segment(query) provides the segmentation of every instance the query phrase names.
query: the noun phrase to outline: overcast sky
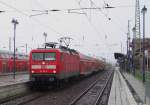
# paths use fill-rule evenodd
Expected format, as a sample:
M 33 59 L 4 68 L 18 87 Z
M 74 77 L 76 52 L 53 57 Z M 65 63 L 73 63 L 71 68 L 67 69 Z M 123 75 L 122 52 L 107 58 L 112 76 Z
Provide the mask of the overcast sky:
M 60 37 L 64 36 L 68 36 L 74 39 L 73 40 L 70 47 L 74 48 L 83 53 L 88 55 L 95 56 L 99 56 L 107 58 L 112 60 L 113 54 L 115 52 L 121 52 L 121 42 L 122 44 L 122 50 L 125 54 L 126 50 L 126 41 L 127 25 L 129 19 L 131 22 L 131 29 L 134 25 L 135 13 L 135 0 L 93 0 L 92 6 L 90 0 L 0 0 L 0 10 L 6 12 L 0 13 L 0 49 L 5 50 L 9 50 L 9 37 L 11 37 L 13 41 L 13 25 L 11 22 L 12 18 L 18 19 L 19 23 L 17 26 L 16 37 L 16 45 L 20 52 L 25 52 L 25 48 L 18 47 L 26 44 L 30 47 L 35 48 L 42 45 L 44 42 L 43 32 L 46 32 L 48 34 L 47 41 L 51 42 L 52 41 L 57 41 Z M 148 9 L 146 16 L 146 36 L 150 36 L 150 29 L 148 28 L 150 24 L 150 0 L 143 0 L 139 3 L 142 9 L 144 3 Z M 75 8 L 81 8 L 79 7 L 85 8 L 94 7 L 103 8 L 100 10 L 93 10 L 75 11 L 71 12 L 79 12 L 77 13 L 69 13 L 65 10 Z M 50 10 L 53 9 L 58 9 L 63 11 L 55 12 L 50 12 L 46 14 L 34 16 L 31 17 L 31 15 L 43 13 L 44 12 L 37 12 L 31 10 L 38 10 L 42 11 L 46 10 Z M 105 3 L 107 3 L 112 6 L 116 8 L 110 9 L 104 9 Z M 12 41 L 12 50 L 13 48 L 13 43 Z M 85 14 L 78 14 L 81 13 L 87 13 Z M 29 53 L 30 48 L 28 50 Z M 80 2 L 80 7 L 79 5 Z

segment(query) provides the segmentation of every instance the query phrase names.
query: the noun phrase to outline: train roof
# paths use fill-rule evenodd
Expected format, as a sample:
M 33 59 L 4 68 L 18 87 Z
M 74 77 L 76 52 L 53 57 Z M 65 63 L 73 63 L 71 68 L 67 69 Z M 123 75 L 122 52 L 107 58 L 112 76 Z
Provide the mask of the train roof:
M 13 56 L 14 52 L 5 50 L 0 50 L 0 57 L 3 58 L 13 58 L 14 54 Z M 16 57 L 19 59 L 28 59 L 28 55 L 23 53 L 16 52 Z
M 101 59 L 100 59 L 88 56 L 84 54 L 80 53 L 79 54 L 80 58 L 85 60 L 89 60 L 96 61 L 105 62 Z
M 3 54 L 1 53 L 6 54 L 13 54 L 14 52 L 6 50 L 0 50 L 0 54 Z M 17 52 L 15 53 L 17 54 L 26 55 L 28 54 Z
M 81 53 L 79 53 L 80 58 L 83 59 L 90 60 L 94 60 L 94 58 L 88 56 Z
M 68 52 L 76 54 L 78 54 L 78 52 L 76 50 L 68 48 L 64 46 L 60 46 L 57 48 L 40 48 L 34 49 L 30 52 L 38 52 L 39 50 L 39 52 L 51 50 L 52 52 L 52 50 L 55 51 L 64 52 Z

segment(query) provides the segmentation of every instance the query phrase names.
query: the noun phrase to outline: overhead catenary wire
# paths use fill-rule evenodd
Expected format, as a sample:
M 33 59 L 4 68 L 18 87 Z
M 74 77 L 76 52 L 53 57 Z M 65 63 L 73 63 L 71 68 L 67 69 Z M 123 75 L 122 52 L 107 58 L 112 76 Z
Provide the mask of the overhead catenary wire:
M 108 15 L 103 13 L 102 10 L 102 8 L 100 8 L 96 6 L 97 7 L 87 8 L 79 8 L 65 9 L 70 11 L 79 10 L 83 10 L 81 11 L 94 9 L 101 11 L 105 16 L 106 17 L 108 18 Z M 16 11 L 28 17 L 29 17 L 29 15 L 14 7 L 2 1 L 0 1 L 1 4 L 6 5 L 6 6 L 11 8 Z M 99 34 L 99 33 L 91 21 L 85 13 L 85 12 L 79 14 L 85 14 L 86 17 L 90 24 L 91 24 L 92 24 L 92 28 L 94 26 L 94 31 L 95 29 L 98 34 Z M 56 30 L 49 26 L 47 27 L 47 25 L 44 25 L 41 21 L 40 23 L 41 25 L 48 28 L 50 28 L 50 30 L 56 32 L 54 33 L 60 34 L 60 33 L 56 31 Z M 36 21 L 34 17 L 34 20 L 32 17 L 33 20 L 39 23 L 39 21 L 37 18 Z M 91 0 L 90 0 L 93 6 L 94 5 L 96 4 Z M 49 14 L 45 12 L 45 13 L 38 14 L 38 15 L 45 14 Z M 80 0 L 81 1 L 77 3 L 79 4 L 82 3 L 80 2 L 82 1 Z M 53 11 L 56 10 L 58 9 L 53 9 Z M 73 13 L 77 13 L 79 12 L 75 12 Z M 47 10 L 42 10 L 45 11 Z M 51 11 L 50 9 L 49 11 Z
M 95 27 L 92 22 L 88 19 L 87 14 L 86 17 L 88 21 L 92 27 L 93 29 L 94 27 L 94 29 L 97 33 L 97 34 L 99 38 L 99 32 L 97 32 L 97 29 Z M 110 50 L 108 46 L 108 45 L 106 38 L 104 42 L 106 46 L 107 49 L 108 47 L 108 52 Z M 99 28 L 103 30 L 100 31 L 103 32 L 105 35 L 106 37 L 107 35 L 104 29 L 103 28 Z M 78 5 L 81 7 L 79 3 Z M 77 1 L 78 0 L 76 0 L 76 1 Z
M 114 18 L 111 20 L 114 24 L 114 25 L 118 27 L 121 33 L 122 31 L 126 36 L 126 33 L 122 27 L 120 26 L 122 25 L 117 22 L 121 20 L 117 19 L 116 21 Z M 116 16 L 115 18 L 117 18 Z M 122 22 L 120 22 L 120 23 L 121 23 Z
M 88 14 L 85 14 L 86 18 L 88 21 L 91 27 L 94 29 L 98 36 L 98 38 L 100 34 L 98 30 L 97 32 L 97 30 L 93 24 L 89 19 L 87 15 Z M 80 8 L 81 8 L 83 12 L 85 12 L 84 9 L 83 10 L 80 4 L 77 0 L 75 0 L 78 4 Z M 98 9 L 99 9 L 99 8 L 98 7 Z
M 107 14 L 104 14 L 101 9 L 98 10 L 104 15 L 105 17 L 109 19 L 108 17 Z M 116 26 L 119 27 L 119 30 L 125 34 L 126 34 L 124 31 L 124 30 L 122 30 L 123 29 L 118 26 L 119 24 Z M 97 5 L 92 0 L 89 1 L 93 2 L 93 4 L 97 7 Z M 105 43 L 107 47 L 110 48 L 108 47 L 108 44 L 106 40 Z M 106 33 L 105 35 L 107 35 Z M 112 20 L 111 20 L 112 21 Z M 114 21 L 113 22 L 114 22 Z M 115 25 L 116 25 L 116 24 Z M 104 31 L 104 30 L 103 30 Z M 104 32 L 105 33 L 105 32 Z M 108 50 L 109 50 L 109 49 Z
M 109 34 L 110 33 L 106 32 L 104 28 L 103 29 L 103 25 L 102 27 L 100 23 L 99 26 L 100 27 L 99 30 L 100 28 L 102 33 L 103 31 L 105 39 L 104 42 L 106 46 L 107 47 L 108 47 L 107 38 L 106 38 Z M 104 16 L 106 16 L 106 14 L 105 14 L 101 11 Z M 90 1 L 94 3 L 92 4 L 96 4 L 91 0 Z M 89 22 L 91 23 L 90 20 Z M 96 7 L 97 7 L 97 6 L 96 5 Z M 108 18 L 108 17 L 107 16 L 107 18 Z M 98 18 L 98 20 L 99 20 L 99 19 Z M 109 49 L 108 50 L 109 52 Z
M 105 40 L 104 42 L 106 47 L 108 51 L 110 51 L 110 47 L 109 49 L 107 39 L 106 37 Z M 104 29 L 103 28 L 104 27 L 100 27 L 102 28 L 102 32 L 104 32 L 105 36 L 107 36 L 107 35 Z M 101 10 L 98 11 L 101 11 L 101 12 L 104 16 L 108 18 L 106 14 L 104 14 Z M 97 7 L 97 5 L 91 0 L 90 1 Z M 106 55 L 106 57 L 107 57 L 107 56 Z
M 12 9 L 25 16 L 29 16 L 29 15 L 14 7 L 2 1 L 0 1 L 0 3 Z
M 6 5 L 5 6 L 10 8 L 23 15 L 27 17 L 40 24 L 40 25 L 45 27 L 49 29 L 59 35 L 63 35 L 62 34 L 58 32 L 54 29 L 51 27 L 44 24 L 37 19 L 33 18 L 30 18 L 30 15 L 29 15 L 14 7 L 10 5 L 9 4 L 2 1 L 0 1 L 0 4 Z
M 103 30 L 101 30 L 106 36 L 107 34 L 103 28 L 104 27 L 99 28 Z M 95 4 L 92 0 L 88 0 L 94 5 Z
M 115 24 L 119 29 L 119 30 L 125 34 L 127 33 L 121 28 L 123 27 L 119 27 L 121 26 L 116 22 L 117 21 L 111 20 L 114 24 L 115 22 Z M 106 16 L 108 19 L 108 17 L 105 13 L 104 16 Z M 93 2 L 93 3 L 95 6 L 97 5 Z M 99 11 L 102 13 L 103 13 L 100 9 Z M 93 0 L 89 0 L 91 1 Z M 116 9 L 116 6 L 115 7 Z M 116 25 L 117 24 L 119 25 Z
M 45 14 L 49 14 L 48 13 L 47 11 L 58 11 L 54 9 L 53 10 L 42 10 L 44 11 L 40 10 L 32 10 L 35 11 L 43 12 L 45 13 L 41 13 L 33 15 L 29 15 L 14 7 L 4 2 L 0 1 L 0 3 L 18 12 L 28 17 L 39 15 Z M 83 10 L 96 9 L 102 9 L 100 8 L 70 8 L 72 9 L 67 9 L 67 11 L 79 10 Z M 53 29 L 50 27 L 52 30 L 53 31 L 57 33 L 58 35 L 58 32 Z M 73 13 L 78 13 L 76 12 L 72 12 Z M 79 14 L 83 14 L 85 13 L 81 13 Z M 42 25 L 44 24 L 39 23 Z M 98 30 L 97 32 L 99 33 Z M 36 22 L 38 22 L 37 20 Z M 45 11 L 47 12 L 44 12 Z M 95 28 L 94 27 L 94 29 L 95 29 Z M 59 33 L 59 34 L 60 34 L 61 33 Z M 71 12 L 70 12 L 70 13 L 71 13 Z

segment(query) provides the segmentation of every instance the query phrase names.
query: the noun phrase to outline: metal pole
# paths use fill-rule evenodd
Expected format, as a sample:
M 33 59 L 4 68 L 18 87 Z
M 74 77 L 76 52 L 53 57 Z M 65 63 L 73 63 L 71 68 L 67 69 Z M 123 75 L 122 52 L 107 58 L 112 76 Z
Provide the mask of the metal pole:
M 45 37 L 45 44 L 46 42 L 46 35 Z
M 144 6 L 142 9 L 143 17 L 143 62 L 142 71 L 143 73 L 142 72 L 143 76 L 143 82 L 145 82 L 145 14 L 147 10 L 148 9 Z
M 11 37 L 9 37 L 9 51 L 11 51 Z
M 135 75 L 135 65 L 134 61 L 135 57 L 135 40 L 136 30 L 134 26 L 132 30 L 133 31 L 133 35 L 132 46 L 132 63 L 133 75 Z
M 146 69 L 145 72 L 146 70 L 145 74 L 147 79 L 148 74 L 147 76 L 148 71 L 148 67 L 149 63 L 148 58 L 148 49 L 146 50 L 145 51 L 146 58 L 145 58 L 147 63 L 146 65 Z
M 13 19 L 12 22 L 14 25 L 14 55 L 13 59 L 14 63 L 12 64 L 14 64 L 13 77 L 15 79 L 16 66 L 16 55 L 15 57 L 16 53 L 16 48 L 15 44 L 16 36 L 16 25 L 19 24 L 17 20 Z
M 145 13 L 143 13 L 143 67 L 142 65 L 143 69 L 142 67 L 143 75 L 143 82 L 145 82 Z
M 128 20 L 128 27 L 127 40 L 127 70 L 128 68 L 130 72 L 130 45 L 129 47 L 130 41 L 130 20 Z
M 45 38 L 45 49 L 46 47 L 46 43 L 47 33 L 44 32 L 43 35 Z
M 27 53 L 27 43 L 25 44 L 26 50 L 26 55 Z
M 128 39 L 128 34 L 130 33 L 127 33 L 127 52 L 126 56 L 127 54 L 126 58 L 127 56 L 126 60 L 127 58 L 126 67 L 127 65 L 126 71 L 128 71 L 128 67 L 129 68 L 128 66 L 129 62 L 129 57 L 128 53 L 129 55 L 128 51 L 129 53 L 128 49 L 129 51 L 128 46 L 128 42 L 129 44 Z
M 15 62 L 16 64 L 15 58 L 16 60 L 16 55 L 15 57 L 16 54 L 16 50 L 15 41 L 16 37 L 15 39 L 16 35 L 16 32 L 15 34 L 16 30 L 16 24 L 14 22 L 14 73 L 13 78 L 15 79 L 16 66 Z
M 148 51 L 147 49 L 147 72 L 148 72 L 149 60 L 148 55 L 149 57 Z
M 120 42 L 121 44 L 121 53 L 123 53 L 122 48 L 122 42 Z

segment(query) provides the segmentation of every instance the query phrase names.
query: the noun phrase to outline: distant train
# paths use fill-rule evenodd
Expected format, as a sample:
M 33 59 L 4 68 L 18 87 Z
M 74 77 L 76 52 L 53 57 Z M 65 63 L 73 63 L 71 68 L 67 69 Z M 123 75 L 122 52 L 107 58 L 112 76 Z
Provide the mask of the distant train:
M 42 81 L 48 82 L 57 81 L 68 79 L 72 77 L 77 77 L 81 75 L 88 75 L 92 73 L 97 71 L 104 70 L 105 68 L 105 63 L 101 60 L 94 58 L 92 58 L 80 53 L 75 50 L 67 48 L 68 47 L 61 46 L 58 48 L 53 47 L 55 46 L 49 45 L 53 48 L 41 48 L 35 49 L 30 52 L 29 63 L 30 61 L 30 79 L 33 83 L 38 82 L 38 83 Z
M 8 73 L 13 72 L 14 68 L 14 63 L 13 59 L 14 57 L 13 52 L 8 51 L 4 51 L 0 50 L 0 73 Z M 29 69 L 29 61 L 28 63 L 29 59 L 28 55 L 20 53 L 16 53 L 16 72 L 24 71 L 28 71 Z

